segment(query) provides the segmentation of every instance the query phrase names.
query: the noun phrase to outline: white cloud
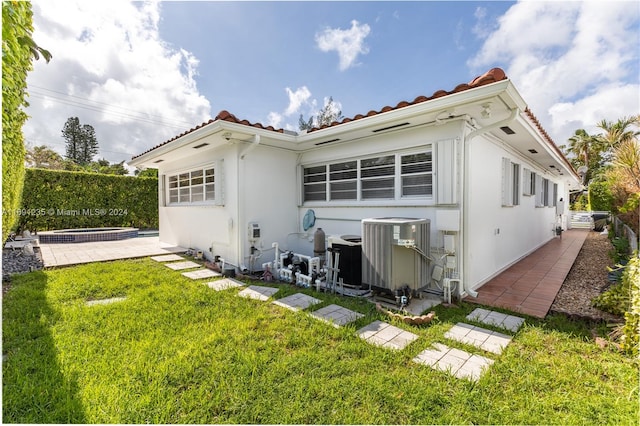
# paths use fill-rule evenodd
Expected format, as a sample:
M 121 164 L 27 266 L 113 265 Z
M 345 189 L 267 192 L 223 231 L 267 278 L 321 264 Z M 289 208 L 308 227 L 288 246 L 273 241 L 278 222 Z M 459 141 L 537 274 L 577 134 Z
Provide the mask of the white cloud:
M 638 70 L 639 52 L 637 48 L 639 11 L 628 2 L 521 2 L 514 5 L 498 20 L 497 27 L 486 35 L 481 50 L 467 63 L 477 72 L 483 67 L 502 66 L 525 100 L 558 144 L 563 144 L 576 128 L 593 128 L 596 122 L 604 118 L 615 119 L 638 113 L 640 106 L 638 94 Z
M 311 96 L 311 92 L 309 90 L 306 86 L 302 86 L 294 92 L 288 87 L 285 89 L 289 98 L 289 104 L 287 108 L 284 113 L 287 117 L 300 111 L 301 106 L 307 102 Z
M 267 117 L 267 123 L 276 128 L 284 128 L 288 130 L 299 131 L 298 121 L 300 113 L 307 120 L 311 117 L 317 117 L 321 110 L 318 106 L 318 101 L 312 97 L 311 91 L 305 85 L 293 91 L 288 86 L 285 90 L 289 99 L 289 103 L 286 109 L 282 113 L 276 112 L 270 112 Z M 334 99 L 331 105 L 331 112 L 336 113 L 342 111 L 342 103 Z M 331 97 L 324 97 L 322 107 L 325 108 L 329 103 Z M 295 123 L 286 120 L 295 117 Z
M 345 30 L 338 28 L 327 28 L 321 33 L 316 34 L 315 39 L 318 48 L 324 52 L 337 51 L 339 58 L 339 69 L 343 71 L 355 65 L 358 55 L 363 54 L 367 54 L 369 50 L 364 44 L 364 40 L 369 34 L 371 30 L 368 24 L 359 24 L 357 20 L 352 20 L 350 29 Z
M 158 2 L 134 3 L 120 0 L 107 2 L 65 1 L 38 0 L 33 2 L 34 20 L 34 40 L 53 54 L 50 64 L 38 60 L 28 78 L 31 105 L 26 112 L 31 116 L 24 130 L 26 140 L 32 145 L 47 145 L 64 154 L 64 141 L 59 134 L 68 117 L 78 116 L 82 124 L 90 124 L 95 128 L 100 148 L 99 156 L 114 162 L 126 160 L 209 118 L 210 105 L 207 99 L 198 92 L 194 78 L 197 74 L 198 60 L 188 51 L 171 47 L 160 38 L 158 26 L 161 10 Z

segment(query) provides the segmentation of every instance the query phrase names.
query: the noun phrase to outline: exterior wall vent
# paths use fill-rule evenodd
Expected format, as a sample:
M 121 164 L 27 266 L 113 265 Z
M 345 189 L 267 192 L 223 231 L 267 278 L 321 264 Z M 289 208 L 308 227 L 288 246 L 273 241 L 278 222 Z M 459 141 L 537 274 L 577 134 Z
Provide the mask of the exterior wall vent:
M 528 151 L 533 154 L 537 154 L 538 152 L 534 149 L 529 149 Z
M 334 142 L 340 141 L 340 138 L 337 138 L 326 141 L 321 142 L 314 144 L 317 146 L 328 144 Z
M 209 145 L 208 143 L 202 143 L 193 147 L 194 149 L 198 149 L 203 147 Z
M 372 130 L 373 133 L 394 129 L 400 127 L 405 126 L 410 124 L 409 122 L 405 122 L 403 123 L 402 123 L 386 127 L 378 129 Z
M 164 161 L 163 159 L 160 159 L 155 161 L 154 160 L 154 164 L 160 163 Z
M 506 126 L 503 126 L 499 128 L 508 135 L 510 135 L 515 134 L 515 130 L 514 132 L 510 127 Z

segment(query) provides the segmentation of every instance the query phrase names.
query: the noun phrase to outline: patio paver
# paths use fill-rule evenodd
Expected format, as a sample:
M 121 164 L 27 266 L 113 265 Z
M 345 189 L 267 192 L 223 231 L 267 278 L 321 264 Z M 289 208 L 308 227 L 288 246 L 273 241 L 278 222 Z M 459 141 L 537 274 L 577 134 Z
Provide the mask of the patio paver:
M 445 333 L 444 337 L 452 340 L 471 345 L 489 352 L 500 355 L 504 349 L 511 341 L 512 337 L 501 333 L 463 323 L 458 323 Z
M 299 311 L 308 308 L 308 307 L 323 302 L 320 300 L 310 296 L 303 293 L 298 293 L 273 301 L 272 303 L 285 308 L 289 309 L 293 311 Z
M 476 381 L 482 376 L 495 361 L 482 356 L 472 354 L 458 349 L 452 348 L 440 343 L 436 343 L 431 346 L 435 349 L 427 349 L 418 354 L 413 360 L 414 362 L 426 365 L 436 370 L 448 372 L 458 378 Z
M 484 305 L 498 307 L 540 318 L 544 318 L 548 312 L 583 245 L 589 230 L 581 229 L 572 229 L 563 232 L 562 238 L 557 237 L 552 239 L 540 248 L 516 263 L 477 289 L 478 297 L 467 296 L 464 300 Z
M 88 301 L 86 303 L 87 306 L 104 305 L 105 305 L 122 301 L 126 300 L 126 297 L 114 297 L 112 298 L 104 299 L 100 299 Z
M 477 308 L 468 315 L 467 315 L 466 319 L 502 328 L 512 332 L 517 332 L 524 322 L 524 318 L 484 309 L 480 308 Z
M 182 247 L 160 242 L 158 237 L 140 237 L 116 241 L 57 244 L 40 244 L 39 246 L 45 267 L 66 266 L 85 263 L 108 261 L 131 258 L 136 258 L 176 253 L 184 253 L 187 249 Z
M 198 269 L 200 270 L 191 271 L 182 273 L 182 275 L 188 278 L 193 279 L 202 279 L 209 278 L 220 277 L 223 275 L 222 274 L 212 270 L 208 269 Z
M 181 261 L 183 262 L 166 263 L 163 265 L 173 270 L 182 270 L 187 269 L 200 268 L 201 266 L 200 264 L 190 261 Z
M 238 296 L 262 301 L 266 301 L 272 296 L 280 290 L 276 288 L 260 286 L 251 285 L 238 293 Z
M 178 261 L 185 260 L 184 258 L 178 255 L 174 254 L 167 254 L 169 255 L 152 256 L 151 259 L 158 262 L 163 262 Z
M 216 291 L 220 291 L 235 288 L 243 287 L 245 285 L 238 281 L 234 280 L 230 278 L 226 278 L 219 280 L 205 283 L 208 287 Z
M 354 321 L 364 316 L 364 315 L 335 304 L 331 304 L 310 313 L 313 316 L 332 325 L 337 328 Z
M 418 339 L 418 335 L 407 331 L 382 321 L 376 320 L 356 332 L 359 337 L 371 344 L 389 349 L 401 350 L 414 340 Z

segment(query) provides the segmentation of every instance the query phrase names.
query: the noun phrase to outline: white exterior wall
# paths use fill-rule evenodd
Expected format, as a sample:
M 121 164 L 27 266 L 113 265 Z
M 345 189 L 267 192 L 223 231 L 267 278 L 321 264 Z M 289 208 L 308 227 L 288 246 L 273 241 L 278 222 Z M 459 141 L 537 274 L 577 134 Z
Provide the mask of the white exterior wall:
M 523 196 L 523 169 L 527 168 L 550 180 L 551 192 L 553 183 L 558 183 L 558 198 L 568 199 L 568 192 L 561 181 L 497 142 L 490 141 L 485 137 L 476 137 L 470 143 L 469 148 L 468 171 L 469 175 L 468 184 L 469 204 L 464 207 L 467 215 L 464 228 L 466 257 L 465 276 L 472 288 L 478 287 L 501 271 L 553 238 L 552 229 L 557 217 L 555 207 L 535 207 L 535 196 Z M 508 158 L 514 163 L 520 164 L 520 204 L 509 207 L 502 207 L 502 157 Z
M 427 126 L 368 137 L 348 144 L 336 144 L 304 153 L 301 157 L 300 167 L 346 161 L 373 156 L 381 156 L 390 154 L 423 152 L 427 150 L 433 150 L 434 183 L 434 194 L 432 199 L 417 198 L 413 199 L 387 200 L 311 202 L 301 203 L 298 209 L 298 234 L 289 240 L 288 248 L 304 254 L 313 254 L 313 234 L 318 227 L 322 228 L 326 235 L 361 235 L 361 220 L 366 218 L 385 217 L 404 217 L 430 220 L 431 239 L 432 245 L 442 245 L 442 236 L 437 233 L 436 210 L 454 208 L 455 204 L 438 204 L 438 182 L 444 182 L 447 189 L 453 181 L 455 187 L 454 192 L 458 189 L 457 179 L 458 171 L 457 167 L 445 167 L 437 161 L 437 146 L 456 146 L 450 152 L 458 152 L 462 127 L 462 123 L 455 122 L 439 126 Z M 302 228 L 302 220 L 308 209 L 313 209 L 317 218 L 314 227 L 305 233 Z M 298 193 L 302 193 L 302 182 L 299 176 Z
M 254 262 L 254 269 L 260 269 L 261 264 L 273 260 L 272 243 L 286 244 L 288 234 L 296 231 L 297 213 L 296 205 L 298 189 L 295 169 L 296 153 L 260 146 L 250 148 L 249 144 L 237 143 L 206 151 L 160 166 L 159 176 L 189 171 L 202 166 L 219 164 L 223 160 L 222 174 L 222 182 L 216 181 L 216 191 L 223 191 L 224 205 L 200 205 L 170 206 L 165 204 L 164 188 L 159 184 L 159 199 L 160 241 L 203 251 L 208 259 L 218 254 L 231 264 L 250 267 L 250 246 L 248 228 L 250 222 L 259 223 L 261 230 L 261 239 L 255 242 L 255 247 L 263 252 Z M 245 152 L 244 160 L 239 158 Z

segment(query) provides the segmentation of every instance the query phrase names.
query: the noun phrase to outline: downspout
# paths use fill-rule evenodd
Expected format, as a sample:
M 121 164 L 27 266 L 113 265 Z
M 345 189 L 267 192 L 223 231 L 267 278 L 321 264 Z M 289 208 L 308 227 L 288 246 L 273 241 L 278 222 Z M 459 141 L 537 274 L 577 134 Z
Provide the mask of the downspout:
M 240 171 L 241 165 L 240 160 L 244 160 L 245 156 L 259 144 L 261 139 L 260 135 L 254 134 L 252 143 L 242 151 L 238 151 L 237 162 L 237 170 L 236 174 L 237 182 L 236 193 L 238 198 L 237 201 L 237 225 L 238 258 L 237 262 L 241 273 L 246 269 L 244 262 L 244 244 L 246 235 L 244 235 L 245 227 L 243 226 L 245 214 L 244 209 L 244 198 L 243 191 L 241 191 L 242 185 L 241 175 L 245 175 Z
M 469 221 L 469 215 L 465 206 L 469 204 L 469 175 L 468 171 L 469 163 L 469 143 L 476 137 L 496 128 L 505 126 L 511 123 L 520 113 L 520 109 L 516 107 L 512 109 L 510 115 L 504 119 L 490 124 L 481 128 L 473 130 L 463 138 L 463 164 L 462 171 L 463 175 L 462 180 L 463 184 L 462 193 L 463 193 L 461 211 L 462 211 L 460 227 L 462 237 L 461 242 L 462 262 L 460 268 L 460 275 L 463 284 L 460 290 L 462 296 L 463 289 L 470 297 L 477 297 L 478 293 L 469 286 L 469 279 L 464 275 L 466 274 L 465 267 L 468 260 L 469 254 L 465 249 L 465 243 L 468 237 L 464 230 Z

